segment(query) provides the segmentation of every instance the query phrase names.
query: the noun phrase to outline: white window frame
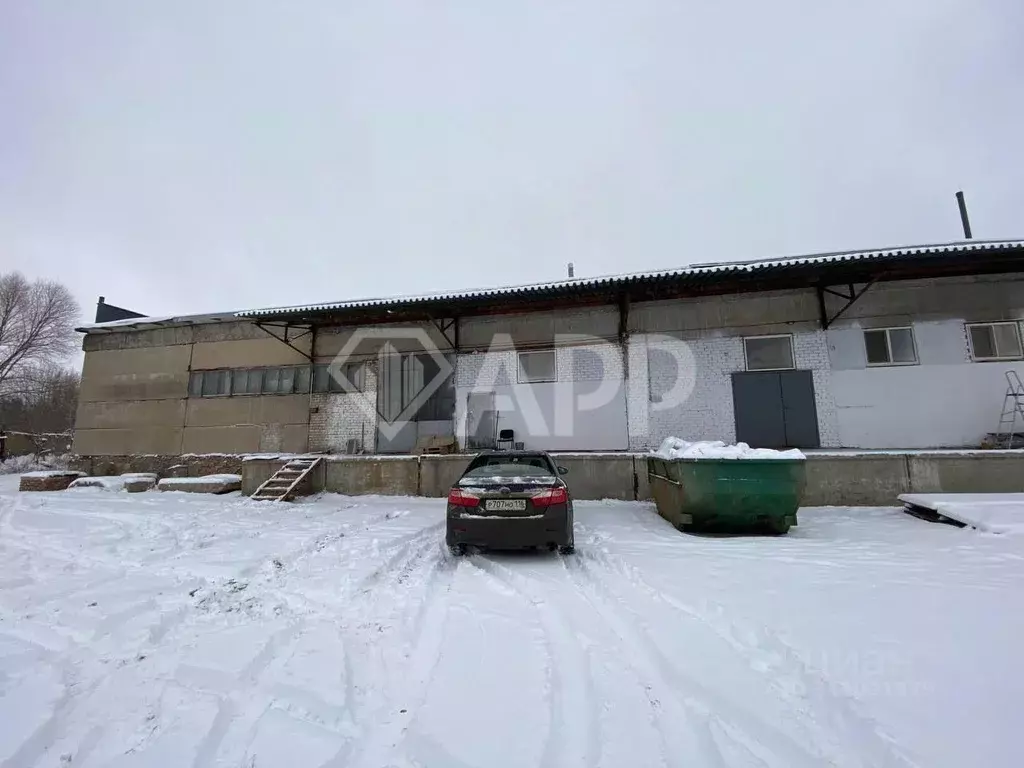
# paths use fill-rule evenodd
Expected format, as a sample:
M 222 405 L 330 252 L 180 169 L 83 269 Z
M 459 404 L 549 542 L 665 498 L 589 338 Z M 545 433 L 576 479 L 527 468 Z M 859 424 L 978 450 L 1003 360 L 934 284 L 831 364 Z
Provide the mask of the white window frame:
M 756 372 L 781 371 L 797 369 L 795 355 L 795 350 L 792 334 L 766 334 L 768 335 L 748 336 L 742 338 L 745 370 Z M 789 367 L 777 368 L 751 368 L 749 364 L 749 358 L 747 348 L 747 344 L 748 340 L 757 340 L 772 339 L 774 338 L 785 338 L 789 340 L 791 364 Z
M 916 337 L 913 326 L 891 326 L 893 327 L 875 328 L 863 328 L 865 352 L 865 359 L 868 367 L 886 367 L 920 365 L 918 350 L 916 344 Z M 892 346 L 890 336 L 890 331 L 905 330 L 910 331 L 914 357 L 914 361 L 893 361 Z M 867 359 L 867 333 L 885 332 L 886 345 L 889 361 L 887 362 L 876 362 L 874 363 Z
M 1008 325 L 1014 327 L 1018 343 L 1018 348 L 1024 353 L 1024 345 L 1021 334 L 1020 321 L 995 321 L 993 322 L 985 322 L 965 323 L 965 328 L 972 361 L 981 362 L 986 362 L 1016 360 L 1022 359 L 1022 354 L 1020 353 L 1008 356 L 997 356 L 981 357 L 976 355 L 974 350 L 973 337 L 971 329 L 977 327 L 990 327 L 1004 325 Z M 993 331 L 993 343 L 995 346 L 995 335 Z
M 524 384 L 529 384 L 548 383 L 557 381 L 558 372 L 557 353 L 554 347 L 545 349 L 525 350 L 517 352 L 517 383 Z M 524 379 L 523 375 L 524 371 L 522 361 L 522 357 L 537 354 L 550 354 L 553 360 L 552 373 L 551 378 L 543 379 Z

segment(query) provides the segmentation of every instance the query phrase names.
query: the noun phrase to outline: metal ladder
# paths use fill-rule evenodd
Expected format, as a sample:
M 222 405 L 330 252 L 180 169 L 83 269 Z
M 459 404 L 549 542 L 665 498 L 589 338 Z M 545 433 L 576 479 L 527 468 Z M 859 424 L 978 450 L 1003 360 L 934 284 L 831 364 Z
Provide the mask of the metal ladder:
M 996 438 L 1002 445 L 1005 435 L 1005 447 L 1010 448 L 1014 447 L 1015 435 L 1020 431 L 1024 432 L 1024 387 L 1017 372 L 1013 370 L 1004 372 L 1008 384 L 996 433 Z M 1018 416 L 1021 422 L 1018 427 Z
M 301 483 L 321 461 L 321 457 L 297 457 L 288 461 L 254 491 L 250 498 L 257 500 L 266 500 L 281 501 L 290 500 Z

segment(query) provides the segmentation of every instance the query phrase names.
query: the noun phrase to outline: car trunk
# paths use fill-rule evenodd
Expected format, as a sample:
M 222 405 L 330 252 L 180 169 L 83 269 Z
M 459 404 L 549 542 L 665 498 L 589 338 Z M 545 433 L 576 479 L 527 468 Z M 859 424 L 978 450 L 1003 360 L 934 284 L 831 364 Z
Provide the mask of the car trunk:
M 477 496 L 480 500 L 479 505 L 465 510 L 463 514 L 475 516 L 525 517 L 542 516 L 551 505 L 538 506 L 533 503 L 533 497 L 539 493 L 562 486 L 555 477 L 524 480 L 520 478 L 508 478 L 480 480 L 469 478 L 460 483 L 460 490 Z

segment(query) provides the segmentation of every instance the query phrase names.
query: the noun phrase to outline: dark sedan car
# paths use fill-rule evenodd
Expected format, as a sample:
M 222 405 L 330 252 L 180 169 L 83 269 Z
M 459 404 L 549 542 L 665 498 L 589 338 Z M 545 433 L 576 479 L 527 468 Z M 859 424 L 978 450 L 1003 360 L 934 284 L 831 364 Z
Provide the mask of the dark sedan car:
M 555 465 L 550 456 L 544 452 L 503 451 L 480 454 L 472 460 L 460 479 L 449 491 L 447 509 L 447 543 L 454 554 L 463 554 L 468 546 L 508 549 L 544 547 L 566 554 L 574 552 L 573 519 L 573 504 L 566 485 L 560 477 L 566 470 Z

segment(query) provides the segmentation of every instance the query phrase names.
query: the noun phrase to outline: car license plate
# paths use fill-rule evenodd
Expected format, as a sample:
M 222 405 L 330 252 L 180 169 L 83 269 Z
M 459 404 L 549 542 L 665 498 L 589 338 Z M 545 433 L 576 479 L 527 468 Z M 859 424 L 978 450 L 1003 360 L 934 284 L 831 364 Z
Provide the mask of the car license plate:
M 518 511 L 525 510 L 526 506 L 526 499 L 491 499 L 486 501 L 486 509 L 489 511 Z

